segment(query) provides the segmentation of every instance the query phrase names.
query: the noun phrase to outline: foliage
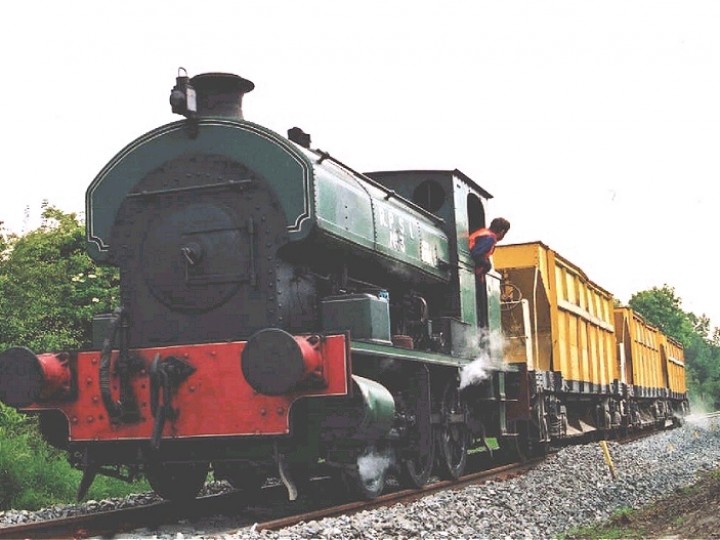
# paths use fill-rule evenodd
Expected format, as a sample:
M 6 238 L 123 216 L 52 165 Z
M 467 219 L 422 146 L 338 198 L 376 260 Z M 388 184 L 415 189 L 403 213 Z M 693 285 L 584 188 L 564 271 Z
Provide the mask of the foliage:
M 85 252 L 84 228 L 74 213 L 65 213 L 49 205 L 44 205 L 42 226 L 22 236 L 2 235 L 0 246 L 0 348 L 16 345 L 26 346 L 38 352 L 80 348 L 88 346 L 91 340 L 92 317 L 95 313 L 112 311 L 117 296 L 118 274 L 116 269 L 97 266 Z
M 720 489 L 720 469 L 707 473 L 702 473 L 692 485 L 668 491 L 663 497 L 644 507 L 635 509 L 626 508 L 616 511 L 611 518 L 603 522 L 597 521 L 588 525 L 571 529 L 558 537 L 564 540 L 574 539 L 647 538 L 714 538 L 718 529 L 718 519 L 712 503 Z
M 5 406 L 0 403 L 0 430 L 7 436 L 15 436 L 23 432 L 26 426 L 31 423 L 30 418 L 23 414 L 18 412 L 14 409 Z
M 82 473 L 72 468 L 65 458 L 65 453 L 49 446 L 42 438 L 37 428 L 36 418 L 28 417 L 0 404 L 0 511 L 12 508 L 34 510 L 60 503 L 68 503 L 74 501 Z M 111 478 L 99 477 L 95 481 L 88 494 L 90 499 L 100 499 L 150 490 L 146 482 L 128 484 Z
M 704 315 L 699 316 L 682 310 L 682 303 L 672 287 L 666 284 L 661 287 L 639 292 L 632 296 L 629 303 L 630 307 L 639 313 L 651 324 L 658 327 L 666 334 L 678 340 L 683 345 L 686 364 L 686 377 L 690 394 L 694 402 L 699 402 L 710 408 L 717 409 L 720 405 L 720 329 L 716 328 L 711 331 L 709 318 Z
M 681 301 L 676 295 L 674 289 L 666 284 L 661 288 L 654 287 L 650 290 L 636 293 L 631 297 L 629 304 L 631 308 L 639 313 L 651 324 L 655 325 L 666 334 L 685 344 L 695 332 L 691 319 L 681 308 Z
M 642 528 L 638 528 L 632 524 L 634 516 L 636 512 L 631 508 L 625 507 L 616 511 L 607 522 L 598 522 L 593 525 L 573 528 L 569 530 L 564 534 L 559 537 L 563 540 L 578 539 L 590 540 L 601 539 L 632 539 L 645 537 L 645 532 Z
M 43 208 L 43 223 L 38 229 L 21 236 L 6 233 L 0 221 L 0 350 L 15 345 L 26 346 L 38 352 L 54 350 L 78 349 L 90 345 L 92 317 L 95 313 L 112 311 L 117 296 L 118 273 L 115 269 L 97 267 L 85 252 L 84 228 L 75 214 L 68 214 L 46 204 Z M 74 500 L 81 473 L 70 466 L 62 452 L 46 444 L 39 432 L 36 418 L 24 415 L 0 404 L 0 509 L 19 508 L 31 510 L 61 502 L 66 503 Z M 98 478 L 88 494 L 92 498 L 104 498 L 148 489 L 146 483 L 129 485 L 114 479 Z
M 4 222 L 0 221 L 0 260 L 2 260 L 9 247 L 9 242 L 12 236 L 7 233 L 4 228 Z

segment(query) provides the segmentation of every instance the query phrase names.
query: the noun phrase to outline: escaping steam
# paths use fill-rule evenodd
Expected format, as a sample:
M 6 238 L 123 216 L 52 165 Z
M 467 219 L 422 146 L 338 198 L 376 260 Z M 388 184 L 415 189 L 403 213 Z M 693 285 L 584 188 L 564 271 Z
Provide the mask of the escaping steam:
M 713 431 L 718 429 L 717 419 L 711 416 L 708 416 L 708 413 L 713 410 L 712 407 L 708 407 L 703 401 L 696 399 L 691 401 L 690 409 L 693 413 L 683 418 L 686 422 L 695 428 L 707 431 Z
M 370 448 L 358 458 L 358 471 L 361 478 L 365 483 L 370 484 L 379 481 L 391 465 L 393 461 L 391 450 L 380 451 Z
M 466 344 L 467 348 L 471 353 L 474 358 L 472 362 L 464 366 L 460 373 L 460 383 L 459 387 L 461 390 L 467 386 L 474 385 L 490 377 L 493 371 L 501 370 L 506 371 L 515 370 L 514 366 L 508 364 L 503 361 L 503 355 L 505 347 L 505 341 L 501 331 L 490 331 L 483 328 L 479 328 L 480 336 L 477 343 L 471 341 Z

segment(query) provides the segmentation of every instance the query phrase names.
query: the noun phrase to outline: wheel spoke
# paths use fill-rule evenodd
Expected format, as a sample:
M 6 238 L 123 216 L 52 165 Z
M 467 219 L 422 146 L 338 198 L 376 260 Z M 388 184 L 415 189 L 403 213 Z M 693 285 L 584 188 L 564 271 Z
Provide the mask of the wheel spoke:
M 465 414 L 465 406 L 462 402 L 456 385 L 450 381 L 444 389 L 441 405 L 442 426 L 439 431 L 440 473 L 444 478 L 456 479 L 463 475 L 467 462 L 467 453 L 470 443 L 470 433 L 464 422 Z

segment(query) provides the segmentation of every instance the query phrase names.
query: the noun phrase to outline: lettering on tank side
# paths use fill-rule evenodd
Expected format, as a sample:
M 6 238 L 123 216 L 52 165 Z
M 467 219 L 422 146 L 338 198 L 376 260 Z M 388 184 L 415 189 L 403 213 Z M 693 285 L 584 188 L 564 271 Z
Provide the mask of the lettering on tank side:
M 400 253 L 407 253 L 407 247 L 406 237 L 409 236 L 412 241 L 417 240 L 420 260 L 424 263 L 431 266 L 437 266 L 438 257 L 436 247 L 424 237 L 422 228 L 419 220 L 410 220 L 406 217 L 393 211 L 391 207 L 380 204 L 377 208 L 377 221 L 379 226 L 385 228 L 389 233 L 389 248 Z

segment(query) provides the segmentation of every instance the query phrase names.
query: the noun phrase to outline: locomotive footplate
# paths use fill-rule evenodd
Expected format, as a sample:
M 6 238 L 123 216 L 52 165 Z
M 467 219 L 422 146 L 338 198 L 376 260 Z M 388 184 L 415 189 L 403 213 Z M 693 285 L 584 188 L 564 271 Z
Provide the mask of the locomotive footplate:
M 158 443 L 161 438 L 178 440 L 191 438 L 284 435 L 290 432 L 290 410 L 296 400 L 303 397 L 346 396 L 352 393 L 350 355 L 347 337 L 343 335 L 293 336 L 295 340 L 306 343 L 313 352 L 314 371 L 311 384 L 300 384 L 281 395 L 268 395 L 258 392 L 245 377 L 242 367 L 242 356 L 248 342 L 244 341 L 138 349 L 129 352 L 145 365 L 128 382 L 137 399 L 139 410 L 139 421 L 128 423 L 112 422 L 101 398 L 99 370 L 101 355 L 99 351 L 77 353 L 76 374 L 79 391 L 75 400 L 37 401 L 21 409 L 25 411 L 59 410 L 68 418 L 70 442 L 86 441 L 153 440 Z M 187 369 L 177 376 L 169 377 L 167 385 L 163 385 L 162 402 L 154 392 L 161 388 L 151 381 L 151 367 L 154 360 L 167 365 L 180 363 L 196 368 L 191 374 Z M 120 398 L 119 381 L 114 369 L 119 355 L 114 350 L 111 360 L 111 391 L 113 401 Z M 161 429 L 153 414 L 153 407 L 156 415 L 165 410 Z

